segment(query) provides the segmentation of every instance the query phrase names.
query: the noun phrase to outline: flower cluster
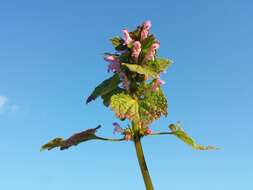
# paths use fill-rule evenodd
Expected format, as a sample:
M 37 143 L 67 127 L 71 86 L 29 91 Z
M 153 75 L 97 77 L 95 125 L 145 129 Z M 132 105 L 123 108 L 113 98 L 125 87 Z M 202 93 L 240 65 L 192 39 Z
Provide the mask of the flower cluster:
M 154 35 L 150 33 L 151 25 L 151 21 L 146 21 L 131 32 L 126 29 L 122 30 L 122 37 L 115 37 L 110 40 L 115 48 L 115 53 L 106 53 L 104 59 L 104 60 L 108 62 L 108 72 L 112 72 L 114 75 L 109 79 L 103 82 L 95 89 L 93 94 L 88 98 L 88 102 L 94 99 L 99 95 L 102 97 L 106 106 L 110 106 L 120 120 L 128 119 L 130 121 L 135 123 L 138 127 L 139 135 L 143 136 L 151 134 L 149 127 L 150 124 L 161 117 L 161 115 L 167 116 L 167 101 L 160 87 L 160 86 L 166 83 L 160 78 L 160 74 L 165 72 L 165 71 L 171 62 L 167 59 L 158 57 L 157 51 L 160 46 L 160 42 L 156 39 Z M 119 133 L 123 135 L 125 140 L 132 140 L 136 131 L 130 127 L 122 129 L 118 123 L 113 123 L 114 129 L 114 133 Z
M 132 131 L 131 127 L 129 127 L 125 129 L 122 128 L 119 123 L 115 122 L 111 124 L 115 127 L 114 128 L 113 132 L 114 134 L 118 133 L 124 135 L 124 139 L 127 141 L 132 140 L 134 135 L 133 131 Z M 142 136 L 147 135 L 153 134 L 152 133 L 152 132 L 150 128 L 146 127 L 147 128 L 142 128 L 140 132 L 140 133 Z
M 108 68 L 108 72 L 118 73 L 122 82 L 122 88 L 129 90 L 130 88 L 131 82 L 133 82 L 133 78 L 131 77 L 132 73 L 129 72 L 122 63 L 138 64 L 144 66 L 150 61 L 155 61 L 156 53 L 160 45 L 159 41 L 155 39 L 153 35 L 150 34 L 151 21 L 146 21 L 140 26 L 138 26 L 136 30 L 130 32 L 126 29 L 122 30 L 123 38 L 115 38 L 115 45 L 117 53 L 113 54 L 108 54 L 104 57 L 105 61 L 109 62 Z M 156 78 L 153 82 L 152 86 L 152 90 L 156 90 L 156 89 L 165 82 L 161 80 L 158 74 Z M 144 74 L 142 80 L 146 81 L 150 77 Z M 139 80 L 142 77 L 138 77 Z M 136 82 L 142 82 L 138 81 Z

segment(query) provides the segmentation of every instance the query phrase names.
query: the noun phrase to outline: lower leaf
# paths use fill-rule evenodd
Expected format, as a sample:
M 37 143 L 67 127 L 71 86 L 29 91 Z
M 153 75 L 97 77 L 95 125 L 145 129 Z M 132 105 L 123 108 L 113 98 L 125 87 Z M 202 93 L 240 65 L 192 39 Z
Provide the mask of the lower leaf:
M 168 126 L 170 127 L 168 128 L 170 128 L 172 133 L 171 134 L 175 135 L 177 137 L 185 143 L 190 146 L 194 149 L 201 150 L 216 150 L 219 148 L 212 146 L 205 146 L 197 144 L 192 137 L 189 136 L 179 125 L 180 124 L 172 124 Z
M 95 135 L 97 128 L 98 130 L 101 126 L 100 125 L 95 128 L 92 128 L 79 133 L 77 133 L 73 135 L 72 136 L 65 140 L 62 138 L 56 138 L 50 141 L 46 144 L 45 144 L 41 147 L 41 151 L 46 150 L 51 150 L 51 149 L 59 147 L 61 151 L 67 149 L 72 146 L 77 145 L 82 142 L 91 140 L 96 139 L 100 139 Z

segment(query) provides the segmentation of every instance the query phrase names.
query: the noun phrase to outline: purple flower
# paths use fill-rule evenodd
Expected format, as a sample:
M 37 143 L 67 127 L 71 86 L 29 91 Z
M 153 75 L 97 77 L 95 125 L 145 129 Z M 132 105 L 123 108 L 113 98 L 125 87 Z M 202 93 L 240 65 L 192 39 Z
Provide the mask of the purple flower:
M 110 63 L 108 66 L 108 70 L 106 71 L 111 72 L 109 71 L 115 72 L 119 72 L 120 70 L 120 64 L 117 62 L 112 62 L 114 63 Z
M 114 56 L 110 55 L 103 58 L 105 59 L 105 60 L 110 63 L 108 66 L 108 70 L 106 71 L 111 72 L 109 71 L 115 72 L 119 72 L 120 70 L 120 66 L 118 58 Z
M 117 133 L 123 133 L 124 131 L 117 122 L 114 122 L 113 124 L 114 128 L 113 132 L 114 134 Z
M 128 91 L 129 89 L 129 82 L 127 76 L 124 72 L 120 72 L 119 75 L 121 79 L 123 84 L 123 88 L 127 89 Z
M 130 44 L 133 40 L 130 36 L 129 32 L 127 32 L 129 31 L 125 29 L 121 31 L 123 32 L 123 38 L 125 42 L 126 45 Z
M 158 78 L 154 80 L 152 84 L 151 89 L 153 91 L 157 90 L 158 87 L 166 83 L 164 82 L 166 81 L 161 80 L 159 76 L 158 77 Z
M 141 43 L 139 41 L 135 41 L 133 44 L 132 52 L 132 56 L 134 59 L 136 63 L 138 60 L 139 55 L 141 51 Z

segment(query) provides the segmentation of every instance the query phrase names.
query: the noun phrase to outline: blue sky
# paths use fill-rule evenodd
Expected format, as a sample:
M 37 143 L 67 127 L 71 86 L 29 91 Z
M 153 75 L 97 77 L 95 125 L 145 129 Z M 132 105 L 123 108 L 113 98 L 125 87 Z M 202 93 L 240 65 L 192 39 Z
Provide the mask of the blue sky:
M 113 50 L 108 40 L 112 36 L 121 34 L 123 28 L 133 29 L 137 25 L 149 18 L 153 24 L 152 29 L 161 43 L 159 55 L 173 59 L 174 64 L 167 73 L 161 77 L 167 82 L 163 87 L 169 101 L 169 116 L 151 125 L 153 130 L 166 130 L 168 124 L 180 120 L 186 131 L 194 137 L 199 143 L 217 145 L 223 149 L 209 152 L 194 151 L 175 138 L 169 136 L 146 138 L 143 143 L 147 161 L 155 188 L 159 190 L 173 189 L 206 190 L 243 190 L 252 189 L 253 170 L 252 133 L 253 82 L 252 67 L 253 37 L 252 13 L 253 3 L 249 0 L 237 1 L 233 0 L 179 1 L 165 1 L 157 0 L 152 3 L 148 1 L 80 1 L 48 1 L 10 0 L 0 2 L 0 141 L 2 146 L 0 150 L 0 189 L 7 190 L 48 190 L 59 189 L 63 190 L 76 189 L 98 190 L 103 189 L 117 190 L 144 189 L 143 183 L 132 143 L 107 143 L 92 141 L 66 151 L 39 152 L 40 145 L 57 136 L 67 137 L 73 133 L 102 123 L 103 127 L 98 134 L 109 137 L 117 137 L 112 134 L 112 122 L 117 121 L 110 110 L 103 107 L 100 100 L 87 106 L 84 101 L 95 86 L 109 75 L 106 71 L 107 65 L 102 58 L 102 53 Z

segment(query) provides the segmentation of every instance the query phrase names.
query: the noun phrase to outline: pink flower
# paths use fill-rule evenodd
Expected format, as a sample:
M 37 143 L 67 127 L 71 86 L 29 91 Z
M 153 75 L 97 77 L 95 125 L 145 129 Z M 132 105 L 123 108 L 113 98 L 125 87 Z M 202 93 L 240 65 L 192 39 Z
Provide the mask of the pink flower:
M 147 130 L 145 132 L 146 135 L 150 135 L 152 132 L 153 131 L 149 128 L 147 128 Z
M 110 55 L 109 55 L 105 57 L 104 56 L 104 60 L 105 60 L 110 63 L 108 66 L 108 70 L 106 71 L 110 72 L 110 71 L 114 72 L 118 72 L 120 70 L 120 66 L 118 58 L 114 56 Z
M 124 131 L 117 122 L 115 122 L 113 123 L 114 129 L 113 133 L 115 134 L 116 133 L 123 133 Z
M 136 63 L 138 60 L 139 55 L 141 51 L 141 43 L 139 41 L 135 41 L 133 44 L 132 52 L 132 56 L 134 59 Z
M 104 57 L 104 60 L 111 63 L 114 62 L 118 61 L 118 60 L 115 56 L 111 55 L 108 55 Z
M 130 44 L 133 40 L 130 36 L 129 32 L 127 32 L 129 31 L 125 29 L 121 31 L 123 32 L 123 38 L 125 42 L 126 45 Z
M 145 21 L 143 24 L 143 28 L 147 30 L 150 30 L 151 26 L 151 21 L 149 20 Z
M 145 56 L 144 61 L 153 60 L 154 62 L 154 58 L 156 51 L 159 47 L 160 46 L 159 43 L 155 43 L 151 45 L 148 50 Z
M 121 79 L 123 84 L 123 88 L 127 89 L 128 91 L 129 89 L 129 82 L 127 76 L 124 72 L 120 72 L 119 75 Z
M 132 138 L 131 134 L 125 134 L 125 135 L 124 137 L 126 141 L 130 141 Z
M 151 27 L 151 21 L 147 20 L 149 21 L 145 21 L 143 24 L 143 27 L 141 33 L 141 41 L 143 41 L 146 37 L 147 39 L 147 37 L 149 33 L 149 31 Z
M 158 78 L 153 81 L 151 88 L 152 91 L 154 91 L 160 86 L 166 83 L 164 82 L 166 81 L 161 80 L 159 76 Z
M 149 33 L 149 31 L 148 30 L 144 30 L 144 28 L 141 32 L 141 41 L 143 41 L 146 37 L 147 39 L 147 37 Z

